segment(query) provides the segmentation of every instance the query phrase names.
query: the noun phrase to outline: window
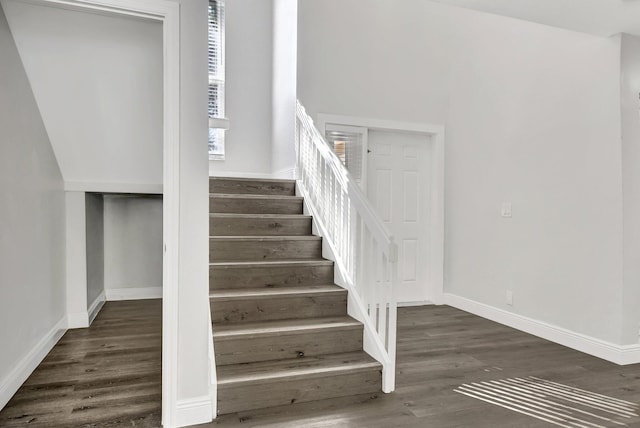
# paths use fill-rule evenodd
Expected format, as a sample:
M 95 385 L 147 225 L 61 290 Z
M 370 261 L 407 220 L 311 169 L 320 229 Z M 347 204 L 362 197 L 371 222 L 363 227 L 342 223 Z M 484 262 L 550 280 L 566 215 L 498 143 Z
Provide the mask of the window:
M 225 149 L 225 130 L 221 128 L 217 127 L 216 119 L 221 119 L 225 117 L 225 78 L 224 55 L 224 0 L 209 0 L 209 7 L 208 32 L 208 71 L 209 77 L 208 100 L 209 133 L 208 142 L 210 159 L 224 159 Z

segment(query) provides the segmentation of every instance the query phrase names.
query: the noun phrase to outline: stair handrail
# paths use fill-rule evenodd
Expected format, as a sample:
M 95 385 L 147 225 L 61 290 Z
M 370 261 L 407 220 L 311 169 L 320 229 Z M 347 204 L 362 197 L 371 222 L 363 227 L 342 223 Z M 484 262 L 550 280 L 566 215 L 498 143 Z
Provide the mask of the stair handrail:
M 327 245 L 330 258 L 334 260 L 336 268 L 336 282 L 349 290 L 348 313 L 364 324 L 363 348 L 383 365 L 383 392 L 392 392 L 395 388 L 395 363 L 397 306 L 394 289 L 397 276 L 397 245 L 394 238 L 357 183 L 319 131 L 301 103 L 297 100 L 296 111 L 296 171 L 297 189 L 304 198 L 306 206 L 313 216 L 314 222 Z

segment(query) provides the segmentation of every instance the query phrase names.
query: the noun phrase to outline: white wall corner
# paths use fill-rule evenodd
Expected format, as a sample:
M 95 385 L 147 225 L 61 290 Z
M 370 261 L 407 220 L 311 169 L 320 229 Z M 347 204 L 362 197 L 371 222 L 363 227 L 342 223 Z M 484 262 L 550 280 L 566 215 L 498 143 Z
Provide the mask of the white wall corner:
M 71 329 L 84 328 L 89 327 L 102 308 L 106 300 L 106 296 L 104 290 L 94 301 L 89 307 L 86 311 L 76 312 L 67 314 L 67 328 Z
M 624 365 L 640 364 L 640 344 L 635 345 L 629 345 L 622 347 L 621 354 L 622 354 L 620 360 L 617 364 Z
M 212 404 L 210 395 L 183 400 L 178 400 L 176 408 L 175 419 L 175 427 L 181 427 L 212 422 Z
M 104 305 L 106 301 L 106 294 L 104 289 L 100 294 L 89 307 L 87 313 L 88 311 L 88 323 L 90 326 Z
M 622 346 L 575 332 L 537 320 L 520 315 L 449 293 L 444 293 L 445 304 L 533 335 L 616 364 L 623 365 L 640 363 L 640 345 Z
M 89 327 L 89 319 L 88 312 L 76 312 L 72 313 L 67 313 L 67 328 L 71 329 L 84 328 Z
M 147 299 L 159 299 L 163 297 L 163 287 L 158 287 L 126 288 L 116 288 L 106 289 L 106 301 L 140 300 Z
M 67 330 L 67 318 L 63 317 L 51 330 L 44 335 L 41 339 L 15 366 L 5 379 L 0 380 L 0 410 L 4 407 L 27 379 L 43 360 Z

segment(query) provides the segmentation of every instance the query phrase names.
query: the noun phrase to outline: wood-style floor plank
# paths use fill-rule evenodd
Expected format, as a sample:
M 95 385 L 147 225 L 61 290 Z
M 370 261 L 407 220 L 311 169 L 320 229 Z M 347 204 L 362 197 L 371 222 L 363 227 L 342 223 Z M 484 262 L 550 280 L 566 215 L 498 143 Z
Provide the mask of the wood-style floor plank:
M 553 427 L 549 423 L 453 392 L 460 384 L 526 376 L 534 376 L 640 404 L 640 366 L 618 366 L 449 307 L 429 306 L 399 309 L 397 390 L 392 394 L 367 394 L 225 415 L 202 427 L 334 428 L 339 427 L 529 428 Z M 129 427 L 156 428 L 160 426 L 161 386 L 160 350 L 161 344 L 161 301 L 156 301 L 108 302 L 90 329 L 69 331 L 0 414 L 0 427 Z M 640 424 L 634 421 L 626 427 L 640 428 Z
M 161 324 L 162 300 L 141 300 L 128 302 L 107 302 L 90 328 L 68 331 L 0 413 L 0 427 L 148 427 L 160 427 L 161 391 Z

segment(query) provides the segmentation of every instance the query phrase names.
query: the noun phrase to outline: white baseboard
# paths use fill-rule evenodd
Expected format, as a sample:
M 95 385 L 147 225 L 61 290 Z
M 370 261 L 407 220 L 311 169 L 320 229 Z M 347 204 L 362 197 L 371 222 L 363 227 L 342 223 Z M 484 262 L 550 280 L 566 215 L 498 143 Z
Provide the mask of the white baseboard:
M 90 306 L 88 309 L 88 321 L 89 327 L 105 304 L 106 298 L 106 292 L 103 290 Z
M 85 328 L 89 327 L 103 306 L 105 302 L 106 298 L 105 291 L 102 291 L 100 295 L 95 299 L 86 312 L 82 312 L 72 313 L 67 314 L 67 318 L 68 324 L 67 328 L 72 329 L 81 328 Z
M 211 397 L 209 395 L 186 400 L 179 400 L 176 407 L 175 420 L 175 426 L 178 427 L 207 423 L 212 421 L 212 416 Z
M 15 364 L 13 369 L 5 378 L 0 381 L 0 410 L 4 407 L 21 386 L 42 361 L 67 330 L 67 318 L 63 317 L 49 332 L 47 332 L 42 338 L 28 353 L 28 354 Z
M 274 178 L 287 179 L 294 179 L 295 177 L 295 167 L 293 166 L 274 172 L 272 175 Z
M 88 312 L 79 312 L 75 313 L 67 313 L 67 328 L 72 329 L 83 328 L 87 328 L 89 325 L 89 321 Z
M 287 168 L 271 173 L 256 173 L 242 172 L 224 171 L 220 171 L 210 170 L 208 174 L 212 177 L 242 178 L 257 179 L 292 179 L 295 177 L 294 174 L 295 168 L 291 167 L 292 168 Z
M 209 175 L 212 177 L 243 178 L 267 179 L 274 178 L 273 174 L 269 173 L 252 173 L 244 172 L 222 171 L 215 171 L 209 170 Z
M 636 345 L 631 345 L 623 346 L 622 349 L 621 362 L 617 364 L 625 365 L 640 364 L 640 344 Z
M 412 301 L 408 302 L 397 302 L 397 307 L 414 307 L 423 306 L 434 305 L 434 303 L 430 301 Z
M 636 364 L 640 362 L 640 345 L 632 345 L 624 346 L 615 344 L 575 332 L 540 321 L 516 314 L 462 297 L 452 294 L 444 293 L 445 304 L 502 324 L 562 345 L 620 365 Z
M 106 289 L 106 300 L 109 301 L 135 300 L 152 299 L 158 299 L 163 297 L 163 291 L 162 287 L 144 287 L 142 288 L 120 288 Z

